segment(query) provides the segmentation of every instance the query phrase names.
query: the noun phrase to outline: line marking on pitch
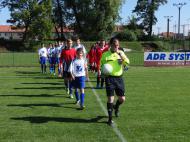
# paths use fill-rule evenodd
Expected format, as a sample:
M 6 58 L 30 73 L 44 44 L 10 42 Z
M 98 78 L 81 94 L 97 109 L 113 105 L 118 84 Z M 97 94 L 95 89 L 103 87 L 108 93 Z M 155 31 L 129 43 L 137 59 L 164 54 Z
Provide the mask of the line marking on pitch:
M 106 115 L 107 115 L 107 111 L 102 102 L 100 97 L 98 96 L 96 90 L 95 92 L 95 88 L 94 90 L 91 82 L 88 82 L 88 83 L 92 89 L 93 93 L 95 96 L 98 102 L 99 103 L 101 108 L 105 114 Z M 123 135 L 117 127 L 117 125 L 114 121 L 114 123 L 113 127 L 112 127 L 114 131 L 121 141 L 122 142 L 127 142 L 127 141 L 124 137 Z

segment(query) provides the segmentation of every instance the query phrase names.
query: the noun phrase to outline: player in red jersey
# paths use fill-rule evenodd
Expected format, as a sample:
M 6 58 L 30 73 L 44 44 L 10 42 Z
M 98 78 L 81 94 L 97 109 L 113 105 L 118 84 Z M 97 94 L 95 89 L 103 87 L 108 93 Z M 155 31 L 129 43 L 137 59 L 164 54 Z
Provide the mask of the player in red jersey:
M 95 72 L 96 70 L 96 59 L 95 54 L 96 56 L 96 51 L 97 43 L 96 43 L 92 45 L 90 50 L 89 51 L 87 55 L 88 62 L 90 71 Z
M 96 60 L 95 58 L 96 65 L 97 77 L 97 81 L 96 88 L 100 88 L 100 78 L 101 80 L 101 88 L 103 88 L 104 82 L 104 77 L 101 77 L 100 64 L 100 62 L 102 55 L 104 52 L 109 50 L 109 46 L 110 45 L 106 44 L 105 40 L 101 39 L 99 44 L 96 48 L 96 55 L 95 53 Z
M 60 64 L 62 64 L 63 77 L 64 79 L 65 84 L 67 91 L 67 92 L 70 96 L 70 98 L 73 98 L 72 91 L 71 76 L 70 72 L 68 70 L 71 63 L 74 58 L 75 60 L 76 55 L 76 51 L 73 47 L 72 49 L 72 45 L 73 43 L 71 39 L 67 39 L 65 48 L 63 49 L 62 50 L 60 58 Z

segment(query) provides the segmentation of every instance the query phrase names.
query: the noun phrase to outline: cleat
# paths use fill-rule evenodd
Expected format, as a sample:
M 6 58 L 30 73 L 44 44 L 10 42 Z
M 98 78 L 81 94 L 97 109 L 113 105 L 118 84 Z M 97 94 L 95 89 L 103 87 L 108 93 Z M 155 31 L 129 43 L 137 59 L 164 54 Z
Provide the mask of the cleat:
M 113 126 L 114 122 L 113 120 L 108 120 L 107 124 L 110 126 Z
M 74 98 L 72 94 L 70 94 L 70 98 L 73 99 Z
M 116 112 L 114 112 L 116 117 L 119 117 L 119 109 L 116 109 L 115 104 L 113 107 L 115 111 Z
M 75 102 L 76 105 L 80 105 L 80 100 L 79 100 Z
M 100 86 L 98 85 L 96 85 L 96 89 L 100 89 Z
M 69 88 L 66 87 L 66 93 L 69 94 Z
M 85 108 L 85 106 L 80 106 L 80 110 L 84 110 Z
M 117 109 L 115 109 L 115 116 L 118 117 L 119 117 L 119 110 Z

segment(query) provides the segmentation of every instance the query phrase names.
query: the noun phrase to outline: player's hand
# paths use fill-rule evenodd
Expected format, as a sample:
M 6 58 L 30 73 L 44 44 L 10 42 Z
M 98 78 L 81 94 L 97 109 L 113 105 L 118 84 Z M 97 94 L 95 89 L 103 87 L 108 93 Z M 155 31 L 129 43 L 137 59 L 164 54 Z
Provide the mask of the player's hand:
M 122 64 L 122 59 L 118 59 L 118 63 L 121 64 Z

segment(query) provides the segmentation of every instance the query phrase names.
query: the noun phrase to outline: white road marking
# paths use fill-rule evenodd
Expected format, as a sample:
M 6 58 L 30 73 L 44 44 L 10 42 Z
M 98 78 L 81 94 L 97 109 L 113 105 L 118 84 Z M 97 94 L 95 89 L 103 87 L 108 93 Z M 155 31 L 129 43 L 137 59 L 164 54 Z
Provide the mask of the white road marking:
M 101 99 L 95 90 L 94 88 L 93 90 L 93 86 L 91 82 L 90 81 L 88 82 L 90 86 L 92 89 L 93 93 L 96 97 L 97 100 L 100 105 L 100 106 L 105 114 L 106 116 L 107 114 L 107 110 L 104 106 L 101 100 Z M 124 137 L 123 135 L 117 127 L 117 125 L 114 121 L 114 123 L 113 127 L 112 127 L 114 131 L 121 141 L 122 142 L 127 142 L 127 141 Z

